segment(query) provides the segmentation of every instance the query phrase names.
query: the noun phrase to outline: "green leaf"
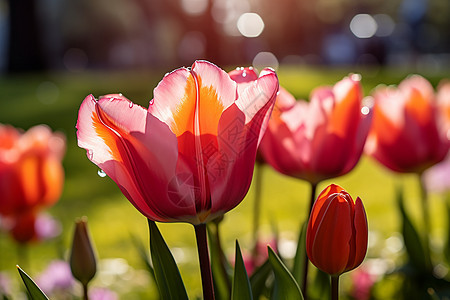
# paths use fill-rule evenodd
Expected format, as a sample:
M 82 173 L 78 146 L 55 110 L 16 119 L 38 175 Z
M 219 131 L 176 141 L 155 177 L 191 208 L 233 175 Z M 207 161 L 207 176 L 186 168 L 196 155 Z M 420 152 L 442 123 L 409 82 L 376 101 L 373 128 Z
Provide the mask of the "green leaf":
M 448 200 L 446 204 L 447 212 L 447 236 L 446 243 L 444 247 L 444 255 L 446 259 L 448 264 L 450 264 L 450 204 Z
M 306 236 L 307 222 L 304 222 L 300 228 L 298 242 L 296 252 L 294 259 L 294 263 L 293 267 L 292 274 L 294 278 L 299 285 L 303 282 L 305 260 L 306 256 Z
M 238 241 L 236 240 L 235 266 L 233 283 L 232 290 L 232 294 L 231 299 L 234 300 L 249 299 L 253 299 L 252 292 L 248 276 L 246 271 L 245 266 L 239 245 Z
M 420 271 L 428 271 L 431 265 L 431 260 L 424 248 L 422 241 L 418 232 L 415 228 L 409 217 L 406 212 L 403 201 L 403 193 L 401 189 L 398 189 L 397 194 L 397 199 L 402 219 L 402 233 L 407 254 L 409 258 L 411 264 Z
M 208 232 L 211 260 L 211 266 L 216 300 L 230 300 L 231 284 L 231 279 L 232 269 L 223 252 L 220 241 L 216 240 L 219 238 L 217 234 L 219 227 L 217 223 L 211 222 L 207 225 Z
M 161 298 L 162 299 L 188 299 L 188 297 L 179 271 L 175 261 L 157 226 L 154 221 L 148 220 L 150 235 L 150 250 L 156 281 Z
M 250 278 L 250 282 L 254 299 L 259 299 L 260 297 L 263 293 L 266 286 L 266 282 L 269 276 L 272 272 L 272 268 L 269 262 L 268 258 L 265 262 L 254 271 Z
M 17 267 L 20 275 L 25 285 L 32 300 L 48 300 L 48 298 L 36 284 L 18 265 Z
M 274 287 L 272 297 L 273 300 L 284 299 L 288 300 L 293 299 L 297 299 L 302 300 L 303 296 L 297 283 L 292 275 L 284 264 L 275 252 L 268 245 L 269 259 L 270 263 L 274 272 L 275 278 Z

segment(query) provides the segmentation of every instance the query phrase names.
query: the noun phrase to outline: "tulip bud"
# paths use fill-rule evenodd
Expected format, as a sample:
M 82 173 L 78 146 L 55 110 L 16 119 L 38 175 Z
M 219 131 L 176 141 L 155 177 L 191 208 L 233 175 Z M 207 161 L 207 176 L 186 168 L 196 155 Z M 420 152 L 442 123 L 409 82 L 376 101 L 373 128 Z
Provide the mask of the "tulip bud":
M 90 280 L 95 276 L 96 270 L 96 256 L 92 246 L 91 240 L 88 232 L 87 225 L 87 218 L 83 217 L 75 222 L 75 228 L 72 247 L 70 258 L 70 265 L 72 273 L 75 278 L 82 283 L 83 286 L 87 286 Z
M 332 183 L 320 193 L 312 209 L 307 229 L 306 244 L 306 248 L 307 254 L 311 262 L 319 269 L 331 275 L 338 275 L 351 270 L 360 265 L 366 255 L 368 236 L 368 229 L 366 215 L 361 199 L 358 197 L 355 202 L 349 194 L 341 187 Z

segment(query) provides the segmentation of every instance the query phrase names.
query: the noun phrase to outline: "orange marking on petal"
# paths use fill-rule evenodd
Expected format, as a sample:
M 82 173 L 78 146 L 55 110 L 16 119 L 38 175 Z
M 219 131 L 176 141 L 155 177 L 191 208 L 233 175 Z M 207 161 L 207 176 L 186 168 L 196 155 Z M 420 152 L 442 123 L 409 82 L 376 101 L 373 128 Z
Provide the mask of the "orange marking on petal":
M 200 103 L 199 107 L 200 125 L 201 134 L 211 134 L 217 137 L 218 126 L 219 120 L 224 110 L 224 106 L 218 98 L 218 96 L 214 88 L 212 86 L 208 87 L 201 87 L 200 92 Z
M 330 121 L 329 127 L 331 131 L 340 137 L 344 137 L 348 135 L 352 130 L 357 127 L 356 123 L 359 118 L 359 111 L 360 107 L 359 98 L 359 93 L 358 86 L 354 85 L 347 93 L 344 98 L 340 102 L 336 102 L 331 116 Z
M 180 102 L 173 114 L 174 123 L 170 126 L 172 131 L 177 137 L 181 136 L 185 132 L 189 132 L 194 133 L 194 120 L 196 97 L 196 86 L 195 81 L 191 73 L 187 80 L 185 88 L 185 96 Z
M 432 119 L 432 109 L 430 104 L 424 96 L 417 90 L 413 88 L 411 92 L 409 101 L 407 101 L 406 105 L 406 110 L 422 125 L 432 122 L 431 117 Z
M 118 161 L 120 163 L 124 162 L 123 161 L 122 157 L 120 154 L 121 152 L 118 147 L 117 139 L 116 135 L 113 134 L 110 129 L 105 126 L 100 119 L 97 113 L 97 112 L 94 111 L 92 115 L 93 126 L 94 126 L 95 131 L 99 137 L 103 140 L 106 145 L 108 146 L 110 154 L 114 160 Z

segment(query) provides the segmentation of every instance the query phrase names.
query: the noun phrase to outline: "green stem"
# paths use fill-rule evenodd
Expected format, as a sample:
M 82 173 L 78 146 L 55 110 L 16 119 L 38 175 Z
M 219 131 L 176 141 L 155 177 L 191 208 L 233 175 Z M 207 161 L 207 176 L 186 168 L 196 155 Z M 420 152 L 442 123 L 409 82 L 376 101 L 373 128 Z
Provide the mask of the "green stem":
M 252 237 L 253 241 L 252 258 L 256 259 L 257 254 L 258 233 L 260 221 L 261 203 L 262 200 L 261 195 L 262 186 L 263 168 L 262 164 L 256 161 L 255 166 L 255 178 L 254 182 L 255 188 L 255 193 L 253 211 L 253 218 Z
M 305 251 L 303 274 L 302 291 L 305 300 L 307 300 L 307 281 L 309 265 L 309 260 L 307 256 Z M 316 196 L 317 183 L 311 183 L 311 187 L 310 200 L 308 213 L 307 217 L 306 224 L 308 224 L 309 219 Z
M 422 174 L 418 174 L 421 198 L 422 213 L 424 225 L 425 232 L 424 239 L 424 249 L 428 255 L 427 256 L 427 257 L 431 257 L 430 242 L 429 242 L 431 231 L 431 223 L 429 209 L 429 204 L 428 193 L 425 186 L 424 178 Z M 431 261 L 429 261 L 429 265 L 431 268 Z
M 335 276 L 331 276 L 331 300 L 338 300 L 339 298 L 339 275 Z
M 422 212 L 423 214 L 424 225 L 427 236 L 430 234 L 431 227 L 430 222 L 429 206 L 428 201 L 428 194 L 427 192 L 422 174 L 418 174 L 419 178 L 421 199 Z
M 203 292 L 203 300 L 213 300 L 215 299 L 212 279 L 212 275 L 210 263 L 208 247 L 207 238 L 206 224 L 200 224 L 194 226 L 195 230 L 200 267 L 201 273 Z

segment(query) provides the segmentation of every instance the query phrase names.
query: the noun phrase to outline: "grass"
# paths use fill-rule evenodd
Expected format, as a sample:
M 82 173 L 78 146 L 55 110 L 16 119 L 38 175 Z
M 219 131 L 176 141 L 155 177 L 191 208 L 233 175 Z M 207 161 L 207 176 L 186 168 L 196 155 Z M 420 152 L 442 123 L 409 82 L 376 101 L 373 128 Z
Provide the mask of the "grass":
M 73 229 L 73 221 L 79 216 L 87 216 L 99 257 L 104 260 L 102 269 L 107 270 L 124 259 L 128 265 L 126 275 L 99 276 L 93 285 L 104 285 L 122 289 L 127 299 L 154 298 L 155 286 L 143 273 L 144 267 L 130 239 L 130 235 L 135 235 L 147 245 L 148 241 L 147 221 L 128 202 L 111 179 L 97 176 L 98 168 L 87 159 L 85 151 L 76 146 L 76 124 L 78 108 L 85 96 L 91 93 L 95 96 L 120 92 L 137 103 L 146 107 L 152 96 L 152 91 L 165 72 L 92 73 L 83 74 L 70 74 L 60 73 L 38 74 L 0 78 L 0 122 L 25 129 L 41 123 L 47 124 L 54 130 L 63 132 L 67 138 L 67 151 L 64 161 L 66 176 L 64 192 L 59 202 L 48 211 L 63 224 L 63 234 L 58 239 L 28 247 L 29 262 L 24 266 L 30 275 L 34 276 L 42 271 L 51 259 L 66 258 Z M 411 175 L 400 176 L 385 169 L 365 156 L 350 174 L 321 183 L 318 188 L 318 193 L 329 183 L 334 182 L 341 185 L 355 197 L 361 196 L 368 215 L 372 246 L 367 257 L 378 256 L 386 244 L 385 240 L 399 230 L 400 226 L 395 201 L 395 187 L 399 184 L 406 188 L 407 207 L 417 225 L 421 225 L 421 216 L 416 178 Z M 304 182 L 278 174 L 268 166 L 264 166 L 261 226 L 264 235 L 269 236 L 272 231 L 272 224 L 276 224 L 288 252 L 290 242 L 295 242 L 300 223 L 305 220 L 309 190 L 308 185 Z M 193 297 L 201 293 L 194 232 L 191 225 L 178 224 L 158 224 L 177 261 L 189 293 Z M 280 83 L 298 98 L 307 98 L 312 89 L 323 84 L 331 85 L 351 72 L 347 69 L 327 69 L 285 66 L 279 69 Z M 222 235 L 227 254 L 233 255 L 234 239 L 239 239 L 242 249 L 250 247 L 251 226 L 254 191 L 252 186 L 245 200 L 235 209 L 226 215 L 222 227 Z M 407 71 L 384 69 L 377 72 L 370 70 L 360 70 L 366 95 L 379 83 L 395 84 L 408 75 Z M 3 233 L 0 237 L 0 271 L 4 270 L 15 275 L 15 266 L 19 261 L 16 245 Z M 445 228 L 444 201 L 439 195 L 433 195 L 431 201 L 434 240 L 440 241 Z M 436 74 L 427 78 L 435 85 L 446 74 Z M 42 88 L 43 82 L 48 83 L 46 88 Z

